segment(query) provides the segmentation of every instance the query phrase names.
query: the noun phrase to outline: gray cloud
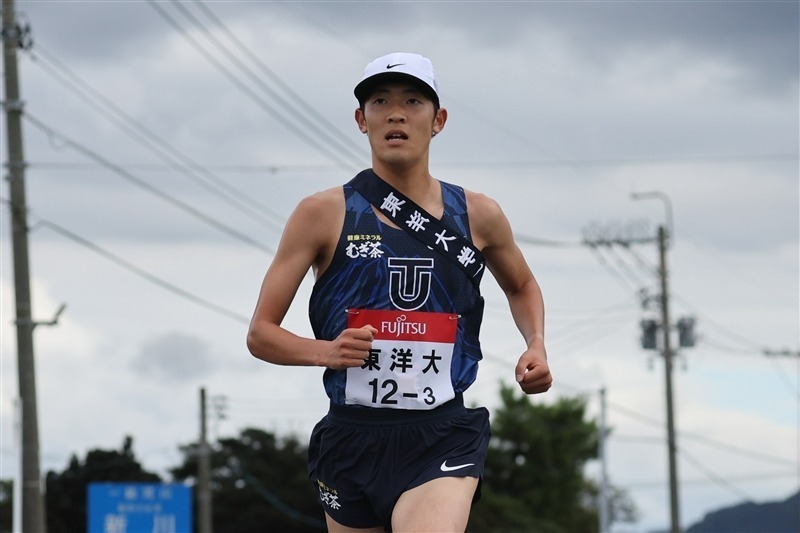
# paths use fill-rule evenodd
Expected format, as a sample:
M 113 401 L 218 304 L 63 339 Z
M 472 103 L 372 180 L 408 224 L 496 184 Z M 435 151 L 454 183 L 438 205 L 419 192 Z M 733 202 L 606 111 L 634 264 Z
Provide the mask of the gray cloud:
M 215 355 L 211 352 L 208 345 L 199 337 L 173 331 L 151 339 L 145 342 L 138 355 L 131 364 L 132 369 L 143 379 L 154 379 L 163 381 L 190 380 L 207 376 L 218 366 Z
M 497 51 L 509 46 L 525 45 L 538 35 L 560 35 L 576 50 L 581 50 L 589 62 L 609 63 L 622 52 L 678 45 L 696 55 L 708 55 L 737 64 L 762 88 L 782 89 L 788 83 L 796 82 L 798 63 L 798 4 L 794 2 L 771 1 L 733 2 L 494 2 L 355 3 L 324 2 L 318 3 L 293 3 L 286 7 L 304 20 L 331 27 L 350 26 L 349 35 L 355 42 L 387 33 L 399 35 L 400 47 L 416 27 L 445 35 L 461 34 L 476 47 Z M 367 50 L 368 54 L 382 54 L 382 50 Z M 250 14 L 260 8 L 250 7 Z
M 624 49 L 680 44 L 700 54 L 709 53 L 742 64 L 758 78 L 781 85 L 797 78 L 798 38 L 798 3 L 782 1 L 723 2 L 493 2 L 302 2 L 283 4 L 252 2 L 213 2 L 208 5 L 228 26 L 260 22 L 253 32 L 268 35 L 272 30 L 268 23 L 294 21 L 304 24 L 309 38 L 319 37 L 316 33 L 348 40 L 351 44 L 376 35 L 396 34 L 399 47 L 416 31 L 439 31 L 443 34 L 464 34 L 475 46 L 496 49 L 522 44 L 540 33 L 560 34 L 599 60 L 610 58 Z M 61 51 L 83 61 L 118 61 L 161 47 L 176 31 L 146 2 L 40 2 L 21 0 L 17 9 L 33 23 L 35 35 L 52 42 L 64 43 Z M 158 5 L 186 27 L 191 27 L 176 9 L 166 4 Z M 384 52 L 356 44 L 367 56 Z M 190 2 L 186 7 L 208 22 Z M 320 49 L 320 61 L 326 56 Z
M 21 0 L 17 2 L 17 12 L 31 23 L 35 45 L 38 40 L 61 44 L 57 51 L 61 57 L 77 63 L 119 62 L 160 44 L 153 39 L 166 34 L 167 28 L 164 24 L 159 24 L 154 12 L 143 2 L 77 2 L 73 1 L 43 2 Z

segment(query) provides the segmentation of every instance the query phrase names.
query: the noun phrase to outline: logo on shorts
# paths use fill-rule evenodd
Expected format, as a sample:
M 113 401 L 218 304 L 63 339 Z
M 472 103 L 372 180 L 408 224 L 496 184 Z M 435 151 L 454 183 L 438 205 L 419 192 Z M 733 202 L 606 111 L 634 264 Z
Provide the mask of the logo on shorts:
M 341 504 L 338 500 L 338 492 L 334 489 L 330 488 L 319 480 L 317 480 L 317 484 L 319 488 L 319 492 L 321 501 L 332 509 L 337 510 L 341 508 Z
M 470 463 L 458 465 L 450 466 L 447 465 L 447 461 L 445 460 L 440 467 L 441 471 L 445 472 L 449 472 L 457 470 L 471 466 L 474 466 L 474 463 Z

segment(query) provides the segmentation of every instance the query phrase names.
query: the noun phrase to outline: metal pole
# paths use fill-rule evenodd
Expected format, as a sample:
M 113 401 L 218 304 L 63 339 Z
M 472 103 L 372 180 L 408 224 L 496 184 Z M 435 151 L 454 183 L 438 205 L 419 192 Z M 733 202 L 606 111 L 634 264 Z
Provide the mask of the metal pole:
M 207 417 L 205 388 L 200 388 L 200 395 L 201 414 L 200 427 L 200 439 L 198 451 L 198 484 L 197 488 L 199 533 L 212 533 L 213 529 L 212 520 L 212 499 L 210 489 L 210 461 L 211 451 L 207 441 L 206 421 Z
M 663 354 L 665 363 L 666 406 L 669 479 L 671 533 L 680 533 L 681 529 L 680 522 L 677 463 L 676 459 L 677 453 L 673 400 L 673 359 L 674 355 L 671 344 L 671 331 L 669 309 L 668 275 L 666 254 L 670 244 L 674 239 L 673 215 L 670 199 L 666 194 L 656 191 L 651 192 L 637 193 L 632 194 L 632 199 L 658 198 L 664 203 L 667 227 L 659 226 L 658 231 L 658 240 L 660 267 L 659 271 L 661 286 L 661 301 L 663 344 Z
M 21 521 L 22 513 L 22 493 L 20 480 L 22 479 L 22 465 L 21 456 L 23 447 L 22 442 L 21 427 L 22 421 L 21 402 L 19 398 L 16 398 L 14 404 L 14 435 L 16 456 L 19 461 L 16 480 L 13 484 L 13 488 L 12 531 L 16 533 L 22 531 Z
M 599 451 L 601 466 L 601 477 L 599 495 L 599 514 L 599 533 L 608 533 L 610 525 L 609 520 L 609 504 L 608 491 L 609 485 L 608 481 L 606 449 L 607 433 L 606 388 L 600 388 L 600 417 L 599 440 Z
M 671 345 L 669 305 L 668 277 L 666 257 L 667 239 L 665 227 L 660 226 L 658 230 L 659 255 L 660 259 L 661 299 L 663 343 L 663 352 L 665 364 L 667 431 L 670 501 L 671 533 L 681 533 L 679 506 L 677 466 L 677 452 L 674 417 L 672 376 L 673 372 L 673 353 Z
M 39 441 L 33 338 L 34 323 L 32 319 L 29 266 L 27 211 L 24 175 L 25 167 L 23 151 L 21 126 L 22 104 L 19 94 L 17 59 L 17 49 L 21 44 L 22 30 L 17 24 L 13 0 L 3 0 L 3 22 L 2 26 L 5 100 L 8 152 L 8 173 L 12 234 L 12 242 L 15 288 L 19 394 L 21 399 L 22 423 L 22 530 L 28 532 L 45 532 L 44 503 L 40 472 Z

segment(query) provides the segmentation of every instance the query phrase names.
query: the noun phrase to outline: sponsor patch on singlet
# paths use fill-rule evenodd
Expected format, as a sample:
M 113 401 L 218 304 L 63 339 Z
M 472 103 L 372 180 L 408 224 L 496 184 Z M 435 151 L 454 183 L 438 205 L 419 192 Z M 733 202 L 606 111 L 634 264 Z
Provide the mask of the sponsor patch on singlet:
M 457 329 L 458 315 L 448 313 L 383 310 L 349 309 L 348 314 L 348 328 L 357 328 L 370 324 L 377 330 L 370 353 L 362 366 L 347 369 L 346 403 L 381 408 L 426 410 L 434 408 L 455 397 L 451 380 L 451 364 Z

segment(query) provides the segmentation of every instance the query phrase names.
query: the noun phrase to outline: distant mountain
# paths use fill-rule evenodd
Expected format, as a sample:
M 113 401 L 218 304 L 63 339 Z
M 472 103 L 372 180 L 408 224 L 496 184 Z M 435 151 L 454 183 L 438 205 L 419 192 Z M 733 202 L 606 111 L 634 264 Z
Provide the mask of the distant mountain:
M 686 533 L 800 533 L 800 491 L 798 493 L 781 502 L 755 503 L 746 503 L 708 513 L 700 522 L 686 529 Z

